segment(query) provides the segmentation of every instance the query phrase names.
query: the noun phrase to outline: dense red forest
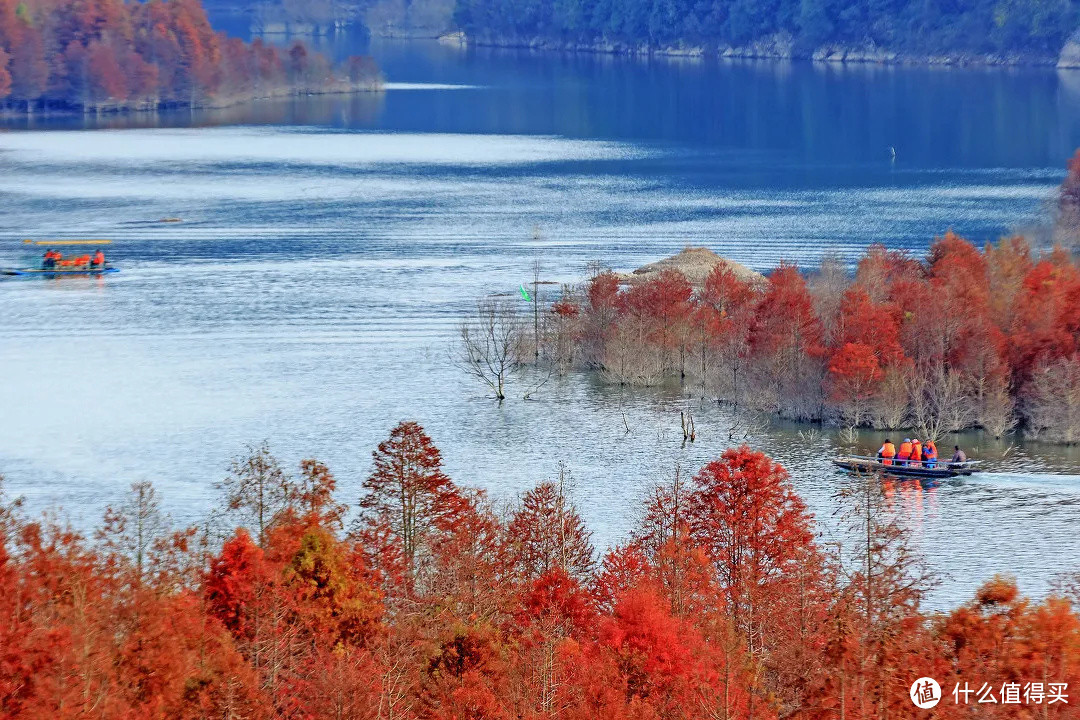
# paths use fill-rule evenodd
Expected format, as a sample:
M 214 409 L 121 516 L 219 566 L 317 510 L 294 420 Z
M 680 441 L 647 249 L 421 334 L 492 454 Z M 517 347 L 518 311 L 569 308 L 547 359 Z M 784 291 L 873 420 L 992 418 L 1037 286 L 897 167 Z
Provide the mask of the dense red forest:
M 873 245 L 860 260 L 853 275 L 837 260 L 829 259 L 808 275 L 783 264 L 759 282 L 719 265 L 698 288 L 676 270 L 667 270 L 644 282 L 624 286 L 616 274 L 604 271 L 591 278 L 583 292 L 570 292 L 553 306 L 546 339 L 547 353 L 559 365 L 596 368 L 616 382 L 648 385 L 674 378 L 697 384 L 703 396 L 793 418 L 835 421 L 851 427 L 917 428 L 921 436 L 935 438 L 963 428 L 981 427 L 998 436 L 1020 427 L 1031 436 L 1066 443 L 1080 442 L 1080 269 L 1074 256 L 1060 246 L 1049 252 L 1037 253 L 1023 237 L 1010 237 L 981 249 L 951 232 L 936 240 L 924 259 Z M 1062 188 L 1057 239 L 1075 242 L 1080 216 L 1080 151 Z
M 354 514 L 340 499 L 328 467 L 307 459 L 292 478 L 263 446 L 236 462 L 221 488 L 224 513 L 201 527 L 171 528 L 149 483 L 138 483 L 89 538 L 52 519 L 32 520 L 6 499 L 0 521 L 0 716 L 7 718 L 192 718 L 429 719 L 860 718 L 913 717 L 909 688 L 919 676 L 936 677 L 945 696 L 931 717 L 1059 718 L 1078 717 L 1076 698 L 1060 700 L 1080 679 L 1080 620 L 1064 596 L 1029 603 L 1008 578 L 991 578 L 970 602 L 946 614 L 924 614 L 919 602 L 930 583 L 893 512 L 891 484 L 853 477 L 837 497 L 854 540 L 842 558 L 815 543 L 815 524 L 782 467 L 746 447 L 731 449 L 689 478 L 676 475 L 650 491 L 631 539 L 598 557 L 563 480 L 541 483 L 502 513 L 483 494 L 458 485 L 442 472 L 440 453 L 418 423 L 404 422 L 379 446 Z
M 145 3 L 116 0 L 0 0 L 0 99 L 10 108 L 148 109 L 171 105 L 220 105 L 245 99 L 297 92 L 342 91 L 377 84 L 379 73 L 369 58 L 351 58 L 343 68 L 332 69 L 324 56 L 308 51 L 300 42 L 285 51 L 256 40 L 251 45 L 212 30 L 199 0 L 151 0 Z

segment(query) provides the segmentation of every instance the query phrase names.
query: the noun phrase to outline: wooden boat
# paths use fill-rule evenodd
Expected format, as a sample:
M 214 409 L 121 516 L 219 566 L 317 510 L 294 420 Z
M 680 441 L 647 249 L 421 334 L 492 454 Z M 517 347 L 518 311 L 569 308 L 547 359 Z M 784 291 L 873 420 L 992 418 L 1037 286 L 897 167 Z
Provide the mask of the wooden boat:
M 877 457 L 854 456 L 839 456 L 832 459 L 833 464 L 840 468 L 850 472 L 863 473 L 878 473 L 891 476 L 933 478 L 946 478 L 971 475 L 976 471 L 975 465 L 980 461 L 969 460 L 961 463 L 939 462 L 933 469 L 919 465 L 899 465 L 894 460 L 892 464 L 886 465 Z

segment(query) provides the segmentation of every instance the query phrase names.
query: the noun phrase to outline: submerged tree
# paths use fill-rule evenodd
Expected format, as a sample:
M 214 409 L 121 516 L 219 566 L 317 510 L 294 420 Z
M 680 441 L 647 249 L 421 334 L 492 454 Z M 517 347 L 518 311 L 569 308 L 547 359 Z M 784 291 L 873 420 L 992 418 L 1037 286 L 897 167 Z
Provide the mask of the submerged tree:
M 1029 382 L 1029 390 L 1024 409 L 1029 422 L 1029 430 L 1032 435 L 1067 444 L 1080 443 L 1080 353 L 1071 358 L 1063 358 L 1053 361 L 1044 361 L 1037 366 Z
M 861 343 L 847 343 L 834 354 L 829 362 L 826 383 L 829 398 L 839 409 L 845 421 L 852 427 L 858 427 L 864 422 L 874 400 L 880 391 L 880 383 L 884 376 L 878 360 L 871 348 Z
M 489 388 L 500 403 L 505 399 L 505 388 L 508 378 L 519 369 L 522 361 L 524 330 L 523 322 L 512 300 L 488 298 L 478 301 L 475 315 L 462 321 L 459 330 L 459 344 L 453 356 L 457 365 Z

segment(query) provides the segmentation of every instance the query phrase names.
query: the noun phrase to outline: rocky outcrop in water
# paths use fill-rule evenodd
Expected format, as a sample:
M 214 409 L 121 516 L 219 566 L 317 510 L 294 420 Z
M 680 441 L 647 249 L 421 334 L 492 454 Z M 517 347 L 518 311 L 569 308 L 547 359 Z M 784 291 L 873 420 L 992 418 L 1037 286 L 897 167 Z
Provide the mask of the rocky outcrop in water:
M 729 260 L 704 247 L 686 247 L 677 254 L 643 266 L 629 273 L 620 274 L 620 278 L 625 282 L 632 284 L 648 281 L 662 271 L 672 269 L 679 271 L 695 286 L 702 286 L 709 275 L 716 266 L 724 266 L 740 279 L 754 284 L 764 282 L 764 276 L 735 261 Z

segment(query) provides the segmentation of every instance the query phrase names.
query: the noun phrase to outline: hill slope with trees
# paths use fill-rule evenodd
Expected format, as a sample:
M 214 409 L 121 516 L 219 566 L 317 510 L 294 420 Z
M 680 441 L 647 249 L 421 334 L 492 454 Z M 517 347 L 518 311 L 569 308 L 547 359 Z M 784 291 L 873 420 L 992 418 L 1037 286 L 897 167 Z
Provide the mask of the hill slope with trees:
M 826 57 L 843 49 L 861 49 L 863 59 L 887 59 L 895 53 L 924 58 L 954 55 L 982 56 L 982 61 L 1019 62 L 1055 62 L 1070 34 L 1076 30 L 1080 16 L 1080 4 L 1075 0 L 1035 0 L 1031 2 L 998 2 L 994 0 L 969 0 L 954 3 L 922 2 L 915 0 L 550 0 L 458 0 L 455 20 L 468 35 L 495 42 L 527 38 L 572 44 L 616 45 L 659 48 L 683 45 L 740 55 Z
M 0 101 L 13 109 L 151 109 L 166 106 L 217 106 L 252 98 L 306 92 L 342 92 L 379 87 L 379 74 L 374 62 L 367 58 L 350 58 L 342 68 L 332 68 L 326 58 L 297 43 L 286 51 L 257 41 L 248 44 L 213 30 L 198 0 L 153 0 L 143 3 L 127 3 L 119 0 L 0 0 Z

